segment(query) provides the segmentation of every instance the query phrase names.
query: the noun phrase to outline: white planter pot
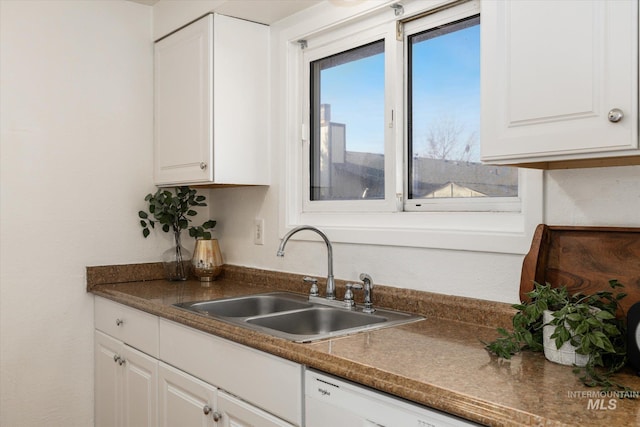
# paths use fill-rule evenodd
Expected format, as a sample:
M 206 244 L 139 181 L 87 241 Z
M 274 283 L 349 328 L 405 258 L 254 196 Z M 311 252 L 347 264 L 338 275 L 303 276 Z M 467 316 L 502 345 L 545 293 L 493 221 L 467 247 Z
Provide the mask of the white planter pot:
M 585 366 L 589 360 L 589 356 L 576 353 L 576 347 L 569 342 L 565 342 L 559 349 L 556 347 L 555 340 L 550 338 L 554 331 L 556 326 L 548 325 L 543 327 L 543 344 L 545 357 L 550 361 L 564 365 L 570 365 Z M 553 320 L 552 311 L 546 310 L 543 313 L 543 319 L 545 325 Z

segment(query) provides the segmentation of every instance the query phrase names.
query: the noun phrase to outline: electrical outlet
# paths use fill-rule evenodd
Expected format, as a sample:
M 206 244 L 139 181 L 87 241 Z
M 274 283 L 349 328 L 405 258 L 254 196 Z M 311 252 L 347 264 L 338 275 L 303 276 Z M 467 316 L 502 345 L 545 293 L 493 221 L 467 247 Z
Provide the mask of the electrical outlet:
M 257 245 L 264 245 L 264 219 L 254 219 L 254 244 Z

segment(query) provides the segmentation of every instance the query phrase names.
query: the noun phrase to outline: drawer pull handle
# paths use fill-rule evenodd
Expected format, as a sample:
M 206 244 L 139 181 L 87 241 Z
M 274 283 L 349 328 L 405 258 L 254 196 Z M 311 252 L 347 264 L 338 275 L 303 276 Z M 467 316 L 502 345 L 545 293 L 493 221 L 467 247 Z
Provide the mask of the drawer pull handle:
M 123 325 L 124 321 L 124 320 L 118 318 L 117 320 L 116 318 L 116 325 L 119 326 Z

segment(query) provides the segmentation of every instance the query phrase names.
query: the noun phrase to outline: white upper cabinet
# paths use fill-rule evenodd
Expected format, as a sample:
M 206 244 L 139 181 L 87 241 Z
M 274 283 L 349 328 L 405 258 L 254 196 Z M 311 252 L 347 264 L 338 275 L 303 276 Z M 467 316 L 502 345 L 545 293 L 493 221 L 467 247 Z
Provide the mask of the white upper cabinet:
M 154 182 L 159 185 L 214 184 L 249 185 L 269 185 L 269 28 L 264 25 L 216 14 L 209 14 L 155 43 L 155 105 Z
M 482 92 L 482 161 L 499 164 L 522 164 L 537 167 L 547 167 L 554 162 L 616 158 L 623 164 L 638 163 L 640 153 L 638 146 L 638 0 L 594 1 L 558 0 L 551 2 L 532 0 L 505 1 L 483 0 L 481 4 Z

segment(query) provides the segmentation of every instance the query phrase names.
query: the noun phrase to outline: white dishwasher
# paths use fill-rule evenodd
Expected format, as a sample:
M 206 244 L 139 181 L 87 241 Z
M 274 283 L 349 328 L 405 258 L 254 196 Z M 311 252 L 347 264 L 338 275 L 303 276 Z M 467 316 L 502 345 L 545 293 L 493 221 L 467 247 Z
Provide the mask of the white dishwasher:
M 476 426 L 480 425 L 438 411 L 429 409 L 341 379 L 311 370 L 306 370 L 305 379 L 305 413 L 306 427 L 435 427 Z

